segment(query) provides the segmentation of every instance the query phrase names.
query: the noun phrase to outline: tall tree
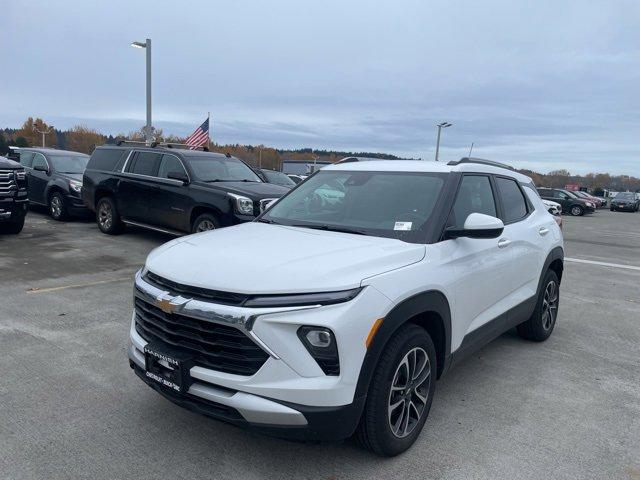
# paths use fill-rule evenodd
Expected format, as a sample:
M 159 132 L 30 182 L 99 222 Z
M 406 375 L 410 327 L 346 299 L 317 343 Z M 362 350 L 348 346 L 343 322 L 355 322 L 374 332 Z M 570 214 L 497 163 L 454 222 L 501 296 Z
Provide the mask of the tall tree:
M 45 145 L 48 147 L 53 147 L 57 146 L 57 135 L 52 126 L 45 123 L 42 119 L 38 118 L 29 117 L 23 124 L 21 128 L 16 133 L 16 137 L 23 137 L 30 146 L 42 146 L 42 134 L 37 132 L 36 129 L 40 132 L 45 131 L 50 131 L 50 133 L 45 136 Z
M 88 154 L 91 154 L 96 146 L 104 144 L 106 140 L 106 137 L 98 132 L 83 125 L 76 125 L 66 133 L 66 149 L 80 152 Z

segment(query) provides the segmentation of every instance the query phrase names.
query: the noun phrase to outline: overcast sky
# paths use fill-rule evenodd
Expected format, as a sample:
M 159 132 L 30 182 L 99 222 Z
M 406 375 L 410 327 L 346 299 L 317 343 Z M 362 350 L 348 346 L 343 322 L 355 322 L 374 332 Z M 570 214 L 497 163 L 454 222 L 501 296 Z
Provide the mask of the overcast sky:
M 131 40 L 153 39 L 154 126 L 178 135 L 188 135 L 211 111 L 213 123 L 212 138 L 216 142 L 383 152 L 428 159 L 434 157 L 437 121 L 448 120 L 455 125 L 443 132 L 441 154 L 445 160 L 467 155 L 471 142 L 475 142 L 474 155 L 543 171 L 566 167 L 573 173 L 604 171 L 640 176 L 640 2 L 636 0 L 570 1 L 483 0 L 421 1 L 328 0 L 210 1 L 25 1 L 3 0 L 0 18 L 0 127 L 19 127 L 27 116 L 38 116 L 62 129 L 81 123 L 108 133 L 129 132 L 145 122 L 144 51 L 129 47 Z

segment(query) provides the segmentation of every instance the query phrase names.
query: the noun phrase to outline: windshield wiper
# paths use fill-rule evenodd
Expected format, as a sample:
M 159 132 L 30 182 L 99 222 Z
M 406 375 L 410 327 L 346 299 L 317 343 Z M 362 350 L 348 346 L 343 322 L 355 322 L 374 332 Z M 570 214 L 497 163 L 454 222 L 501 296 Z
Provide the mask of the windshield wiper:
M 213 179 L 209 180 L 202 180 L 207 183 L 224 182 L 246 182 L 261 183 L 253 180 L 241 179 L 243 180 L 231 179 Z
M 344 227 L 325 224 L 317 225 L 313 225 L 293 224 L 292 227 L 296 227 L 314 229 L 318 230 L 331 231 L 343 233 L 347 233 L 361 235 L 367 235 L 367 232 L 363 230 L 353 229 L 348 227 Z
M 272 220 L 267 219 L 263 218 L 259 218 L 261 219 L 257 219 L 256 222 L 264 223 L 268 224 L 283 225 L 279 223 Z

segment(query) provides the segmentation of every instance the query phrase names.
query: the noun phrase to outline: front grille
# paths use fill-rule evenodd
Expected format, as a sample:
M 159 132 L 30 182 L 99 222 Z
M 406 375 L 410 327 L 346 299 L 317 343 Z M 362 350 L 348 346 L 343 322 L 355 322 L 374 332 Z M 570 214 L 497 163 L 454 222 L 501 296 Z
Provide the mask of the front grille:
M 241 375 L 254 375 L 268 358 L 268 354 L 257 345 L 245 334 L 236 328 L 172 313 L 168 314 L 151 304 L 139 298 L 135 298 L 135 329 L 148 342 L 160 342 L 172 347 L 181 349 L 194 355 L 194 362 L 198 365 L 219 371 Z
M 0 170 L 0 194 L 8 194 L 18 189 L 18 187 L 15 178 L 14 170 Z
M 220 304 L 232 306 L 241 306 L 249 297 L 248 295 L 207 289 L 203 288 L 183 285 L 169 280 L 152 273 L 148 271 L 144 278 L 145 281 L 159 289 L 168 291 L 174 294 L 178 294 L 185 297 Z

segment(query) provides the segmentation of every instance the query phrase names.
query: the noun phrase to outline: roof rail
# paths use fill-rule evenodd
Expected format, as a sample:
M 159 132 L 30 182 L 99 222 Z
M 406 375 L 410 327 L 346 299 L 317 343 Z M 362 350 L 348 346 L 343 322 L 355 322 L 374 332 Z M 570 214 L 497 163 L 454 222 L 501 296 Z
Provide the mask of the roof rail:
M 360 161 L 358 157 L 346 157 L 336 162 L 337 164 L 348 163 L 356 162 Z
M 455 166 L 461 164 L 479 164 L 501 168 L 504 168 L 513 171 L 516 169 L 509 165 L 489 160 L 477 158 L 469 157 L 464 157 L 459 160 L 447 162 L 447 165 L 451 166 Z
M 364 161 L 385 161 L 396 160 L 394 159 L 383 158 L 373 157 L 359 157 L 354 156 L 350 157 L 346 157 L 336 162 L 337 164 L 348 163 Z
M 208 147 L 204 146 L 198 147 L 194 147 L 190 145 L 181 143 L 169 142 L 152 142 L 148 145 L 146 141 L 126 140 L 120 140 L 116 142 L 116 145 L 120 146 L 124 144 L 133 144 L 150 147 L 151 148 L 161 147 L 172 148 L 181 148 L 196 149 L 200 149 L 204 151 L 209 151 Z

